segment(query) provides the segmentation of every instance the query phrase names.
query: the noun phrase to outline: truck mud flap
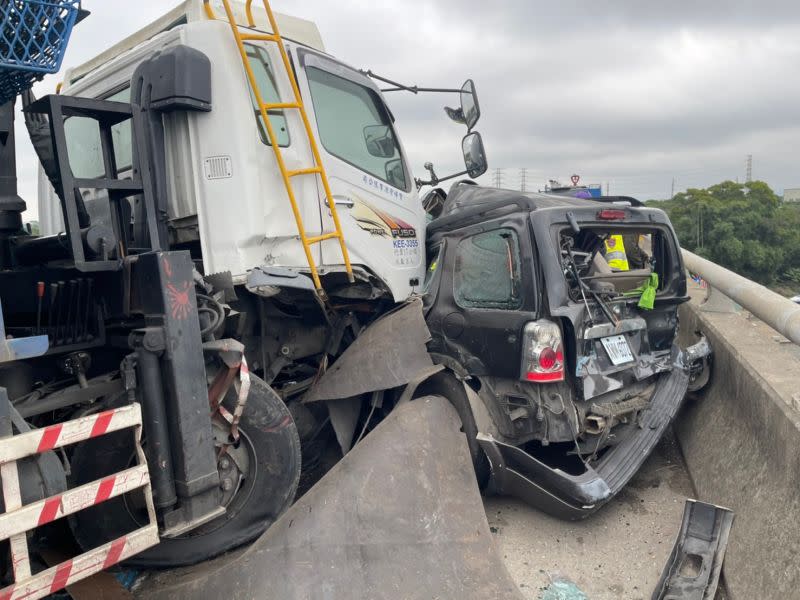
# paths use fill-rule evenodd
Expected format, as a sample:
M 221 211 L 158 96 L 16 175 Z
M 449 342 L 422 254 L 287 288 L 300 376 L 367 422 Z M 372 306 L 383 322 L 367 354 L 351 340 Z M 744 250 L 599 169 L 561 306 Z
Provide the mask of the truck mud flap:
M 681 527 L 672 551 L 654 591 L 651 600 L 710 600 L 715 598 L 724 557 L 734 516 L 733 510 L 694 500 L 689 498 L 686 502 Z
M 501 442 L 488 435 L 478 434 L 478 441 L 490 461 L 492 472 L 488 490 L 498 493 L 512 495 L 548 513 L 561 518 L 573 520 L 584 518 L 597 510 L 623 488 L 649 456 L 678 410 L 686 393 L 689 377 L 687 370 L 676 368 L 659 379 L 649 409 L 643 412 L 639 429 L 611 449 L 596 463 L 580 475 L 573 475 L 545 464 L 521 449 Z
M 443 397 L 429 396 L 401 405 L 300 499 L 258 540 L 245 550 L 191 568 L 162 572 L 151 577 L 135 590 L 137 597 L 155 600 L 205 598 L 249 599 L 254 598 L 347 600 L 459 598 L 464 599 L 504 598 L 514 600 L 522 597 L 495 548 L 475 478 L 466 441 L 455 409 Z

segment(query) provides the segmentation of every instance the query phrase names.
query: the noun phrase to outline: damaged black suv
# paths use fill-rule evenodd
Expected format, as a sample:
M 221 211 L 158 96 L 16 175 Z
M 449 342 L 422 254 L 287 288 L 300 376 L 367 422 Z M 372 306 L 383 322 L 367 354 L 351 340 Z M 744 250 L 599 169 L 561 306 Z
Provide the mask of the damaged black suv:
M 623 488 L 654 448 L 676 413 L 697 370 L 705 364 L 710 351 L 704 339 L 684 351 L 677 346 L 678 306 L 687 300 L 686 277 L 677 238 L 665 213 L 628 198 L 581 199 L 481 187 L 465 182 L 454 185 L 447 197 L 441 191 L 428 230 L 428 268 L 423 299 L 426 319 L 432 338 L 428 346 L 434 361 L 447 367 L 422 390 L 445 395 L 458 408 L 479 481 L 489 491 L 512 494 L 562 518 L 580 518 L 593 512 Z M 623 269 L 608 249 L 625 240 Z

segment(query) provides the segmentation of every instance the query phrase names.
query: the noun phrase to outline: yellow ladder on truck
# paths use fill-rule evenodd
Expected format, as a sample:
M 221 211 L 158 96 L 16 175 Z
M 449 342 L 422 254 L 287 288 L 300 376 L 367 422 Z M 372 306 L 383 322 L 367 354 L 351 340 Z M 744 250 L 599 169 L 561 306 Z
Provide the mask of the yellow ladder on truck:
M 353 272 L 340 222 L 326 172 L 323 165 L 316 140 L 312 131 L 305 107 L 279 30 L 268 0 L 262 0 L 273 34 L 257 32 L 241 33 L 229 0 L 221 0 L 250 84 L 261 114 L 289 199 L 305 254 L 309 265 L 312 279 L 318 294 L 325 299 L 325 295 L 311 250 L 311 245 L 330 239 L 338 239 L 349 281 L 354 282 Z M 285 70 L 292 86 L 295 101 L 271 103 L 264 102 L 258 83 L 247 56 L 243 41 L 268 41 L 275 42 L 279 49 Z M 315 163 L 312 167 L 291 170 L 286 167 L 276 135 L 269 118 L 268 111 L 279 109 L 293 109 L 299 111 Z M 334 224 L 334 231 L 311 236 L 306 232 L 291 181 L 294 176 L 318 175 L 324 188 L 326 199 Z M 255 28 L 255 22 L 252 11 L 252 0 L 246 0 L 246 13 L 249 28 Z M 203 0 L 206 13 L 210 19 L 217 19 L 209 0 Z

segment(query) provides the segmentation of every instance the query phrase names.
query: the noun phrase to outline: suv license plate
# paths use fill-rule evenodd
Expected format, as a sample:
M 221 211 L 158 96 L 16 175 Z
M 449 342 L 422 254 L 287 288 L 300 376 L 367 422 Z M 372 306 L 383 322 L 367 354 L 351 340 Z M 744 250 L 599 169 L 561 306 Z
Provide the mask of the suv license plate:
M 600 339 L 613 365 L 615 366 L 634 361 L 634 359 L 626 339 L 623 335 L 609 336 Z

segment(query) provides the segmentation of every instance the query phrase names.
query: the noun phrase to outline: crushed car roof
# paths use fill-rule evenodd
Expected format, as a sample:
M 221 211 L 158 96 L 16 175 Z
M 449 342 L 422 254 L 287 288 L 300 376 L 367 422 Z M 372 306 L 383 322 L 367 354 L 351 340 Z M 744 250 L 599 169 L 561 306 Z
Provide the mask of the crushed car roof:
M 460 182 L 453 185 L 443 204 L 441 214 L 428 224 L 428 233 L 461 227 L 470 222 L 521 210 L 528 211 L 551 209 L 596 209 L 600 203 L 620 203 L 633 206 L 643 206 L 638 200 L 626 197 L 607 197 L 586 199 L 567 196 L 480 186 L 464 182 Z
M 524 192 L 506 189 L 485 187 L 463 183 L 459 183 L 452 187 L 443 206 L 442 217 L 461 212 L 485 204 L 501 201 L 518 204 L 520 208 L 528 208 L 532 210 L 545 208 L 568 207 L 580 207 L 597 206 L 597 202 L 592 200 L 533 192 Z

